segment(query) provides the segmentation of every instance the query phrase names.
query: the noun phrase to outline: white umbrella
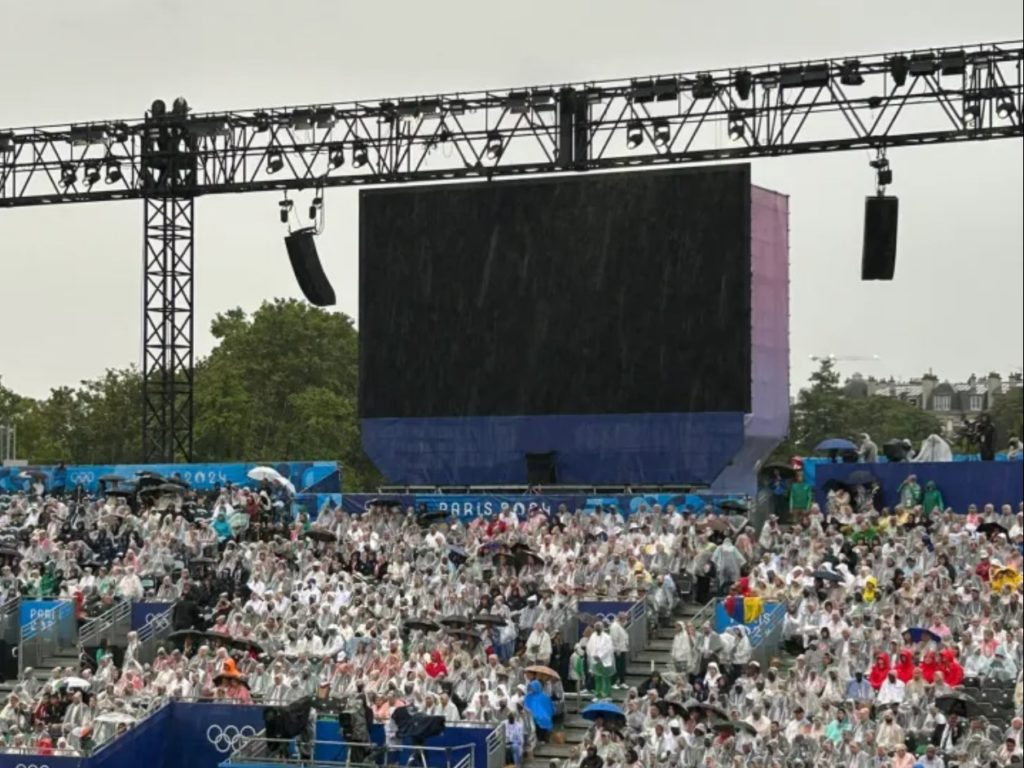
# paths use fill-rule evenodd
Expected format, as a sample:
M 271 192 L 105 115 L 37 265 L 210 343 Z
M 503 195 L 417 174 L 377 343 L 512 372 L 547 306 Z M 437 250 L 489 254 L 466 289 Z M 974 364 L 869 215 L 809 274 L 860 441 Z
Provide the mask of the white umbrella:
M 80 677 L 66 677 L 61 680 L 61 686 L 72 690 L 74 689 L 87 690 L 92 687 L 90 682 Z
M 247 472 L 247 477 L 258 482 L 264 480 L 281 481 L 285 479 L 278 471 L 271 467 L 261 466 L 257 466 Z
M 280 479 L 274 481 L 286 488 L 293 497 L 297 492 L 294 485 L 287 479 L 281 476 Z

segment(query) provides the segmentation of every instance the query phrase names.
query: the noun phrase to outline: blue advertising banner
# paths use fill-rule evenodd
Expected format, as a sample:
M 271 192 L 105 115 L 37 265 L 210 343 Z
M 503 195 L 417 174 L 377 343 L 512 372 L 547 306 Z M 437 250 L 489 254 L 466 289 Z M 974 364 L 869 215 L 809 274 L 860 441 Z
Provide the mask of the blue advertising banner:
M 264 730 L 263 707 L 229 704 L 207 703 L 175 703 L 171 705 L 168 742 L 175 746 L 164 759 L 163 768 L 214 768 L 243 744 L 246 738 Z
M 205 491 L 228 483 L 240 485 L 253 485 L 246 475 L 253 468 L 259 466 L 271 466 L 290 481 L 298 492 L 329 493 L 341 493 L 341 473 L 336 461 L 299 461 L 295 462 L 175 464 L 139 464 L 48 466 L 0 468 L 0 490 L 10 493 L 31 491 L 35 483 L 41 481 L 46 492 L 70 492 L 80 485 L 87 493 L 97 493 L 98 479 L 105 475 L 118 475 L 132 481 L 138 471 L 152 471 L 169 478 L 178 477 L 198 490 Z
M 58 600 L 21 600 L 19 622 L 23 632 L 30 627 L 34 633 L 44 632 L 55 626 L 62 618 L 73 614 L 73 607 L 70 602 Z
M 589 512 L 614 511 L 626 517 L 637 512 L 650 512 L 659 504 L 663 511 L 671 505 L 690 513 L 699 513 L 726 500 L 736 497 L 719 494 L 665 494 L 590 496 L 580 495 L 469 495 L 448 494 L 383 496 L 372 494 L 343 494 L 342 507 L 350 514 L 362 514 L 370 502 L 384 500 L 394 503 L 404 509 L 411 507 L 417 510 L 442 511 L 464 520 L 495 516 L 508 507 L 523 518 L 536 508 L 549 515 L 557 513 L 563 504 L 570 513 L 580 509 Z
M 620 614 L 629 614 L 636 604 L 635 602 L 623 601 L 580 601 L 577 608 L 579 619 L 579 632 L 580 638 L 588 626 L 599 620 L 607 624 Z
M 138 602 L 132 604 L 131 611 L 131 629 L 137 631 L 146 625 L 154 621 L 160 621 L 162 628 L 170 625 L 170 617 L 162 617 L 163 614 L 175 604 L 172 602 Z
M 785 604 L 772 602 L 763 603 L 763 609 L 759 616 L 750 622 L 739 621 L 730 615 L 726 610 L 724 601 L 720 600 L 715 605 L 714 630 L 719 633 L 726 631 L 731 626 L 742 625 L 746 627 L 752 647 L 757 648 L 774 628 L 784 619 L 786 611 Z
M 343 503 L 342 494 L 338 493 L 300 493 L 293 499 L 293 510 L 296 515 L 303 512 L 307 514 L 310 520 L 315 521 L 325 509 L 342 507 Z

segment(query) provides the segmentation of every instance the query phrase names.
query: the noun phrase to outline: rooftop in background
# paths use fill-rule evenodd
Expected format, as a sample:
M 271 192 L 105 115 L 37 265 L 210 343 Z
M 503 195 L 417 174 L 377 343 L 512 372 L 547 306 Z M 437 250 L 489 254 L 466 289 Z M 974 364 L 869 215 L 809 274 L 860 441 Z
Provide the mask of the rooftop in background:
M 966 382 L 940 381 L 936 375 L 930 371 L 921 377 L 908 380 L 866 378 L 856 372 L 844 383 L 844 392 L 849 397 L 885 396 L 899 399 L 944 418 L 944 426 L 948 430 L 965 418 L 973 418 L 992 407 L 996 398 L 1014 389 L 1022 387 L 1022 376 L 1020 372 L 1014 372 L 1004 379 L 999 373 L 991 372 L 984 376 L 971 375 Z

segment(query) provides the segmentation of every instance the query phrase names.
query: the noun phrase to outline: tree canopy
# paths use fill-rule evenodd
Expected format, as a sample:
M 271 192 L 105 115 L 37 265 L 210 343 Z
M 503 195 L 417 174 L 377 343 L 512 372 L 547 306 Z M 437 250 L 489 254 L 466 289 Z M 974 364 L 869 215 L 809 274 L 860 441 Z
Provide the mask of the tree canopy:
M 210 328 L 218 343 L 212 352 L 197 363 L 195 377 L 195 461 L 211 461 L 335 459 L 343 465 L 346 488 L 365 488 L 380 481 L 375 469 L 362 452 L 356 406 L 358 374 L 358 335 L 350 318 L 343 314 L 328 312 L 291 299 L 266 302 L 250 316 L 236 308 L 217 315 Z M 19 454 L 36 463 L 132 463 L 141 461 L 141 375 L 136 367 L 110 371 L 75 388 L 57 387 L 44 401 L 22 397 L 0 386 L 0 423 L 14 423 L 18 426 Z
M 941 432 L 941 424 L 934 415 L 912 404 L 893 398 L 881 396 L 848 397 L 840 386 L 840 378 L 831 360 L 825 359 L 811 376 L 809 386 L 801 390 L 791 410 L 789 436 L 772 454 L 775 459 L 783 460 L 795 455 L 806 455 L 812 453 L 815 445 L 827 438 L 842 437 L 855 440 L 860 433 L 870 434 L 873 440 L 880 445 L 887 440 L 908 438 L 916 444 L 931 434 Z

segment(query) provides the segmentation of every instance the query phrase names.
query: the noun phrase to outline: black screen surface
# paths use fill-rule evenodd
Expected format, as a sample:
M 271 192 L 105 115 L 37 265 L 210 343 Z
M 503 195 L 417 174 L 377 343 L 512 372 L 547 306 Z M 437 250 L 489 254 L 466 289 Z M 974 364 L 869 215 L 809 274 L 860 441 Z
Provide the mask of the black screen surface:
M 750 411 L 750 178 L 748 165 L 635 172 L 361 191 L 360 205 L 360 415 L 364 418 L 561 414 Z

